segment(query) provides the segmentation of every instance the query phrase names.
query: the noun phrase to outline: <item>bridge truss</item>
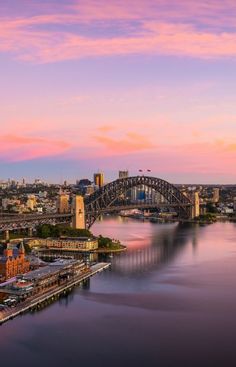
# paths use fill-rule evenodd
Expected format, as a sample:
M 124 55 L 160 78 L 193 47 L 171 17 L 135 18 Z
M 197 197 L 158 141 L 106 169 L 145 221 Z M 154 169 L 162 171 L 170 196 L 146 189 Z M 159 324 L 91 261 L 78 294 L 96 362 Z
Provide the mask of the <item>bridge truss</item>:
M 146 176 L 135 176 L 116 180 L 102 187 L 87 198 L 85 200 L 86 226 L 90 228 L 95 221 L 102 213 L 114 210 L 119 210 L 131 208 L 131 205 L 125 205 L 121 208 L 116 203 L 119 198 L 123 195 L 126 195 L 129 190 L 135 187 L 139 187 L 144 186 L 152 189 L 161 194 L 165 199 L 167 203 L 163 206 L 169 206 L 174 208 L 180 218 L 185 218 L 183 219 L 191 218 L 193 204 L 178 188 L 164 180 L 158 178 Z M 151 207 L 158 207 L 158 204 L 152 204 L 140 203 L 138 204 L 134 204 L 132 207 L 137 207 L 144 208 L 148 206 Z
M 187 219 L 191 218 L 193 204 L 178 188 L 164 180 L 158 178 L 146 176 L 135 176 L 114 181 L 100 188 L 84 200 L 84 204 L 86 228 L 90 228 L 100 215 L 107 212 L 125 210 L 135 208 L 145 209 L 163 207 L 169 207 L 174 209 L 181 219 Z M 41 214 L 21 215 L 9 217 L 4 217 L 0 218 L 0 231 L 7 231 L 30 228 L 34 228 L 39 225 L 44 224 L 58 224 L 71 223 L 72 221 L 73 214 L 69 213 L 62 214 L 54 213 L 49 214 Z M 162 204 L 141 202 L 120 204 L 119 198 L 126 195 L 128 191 L 135 187 L 140 187 L 142 186 L 148 187 L 159 193 L 165 198 L 166 202 Z

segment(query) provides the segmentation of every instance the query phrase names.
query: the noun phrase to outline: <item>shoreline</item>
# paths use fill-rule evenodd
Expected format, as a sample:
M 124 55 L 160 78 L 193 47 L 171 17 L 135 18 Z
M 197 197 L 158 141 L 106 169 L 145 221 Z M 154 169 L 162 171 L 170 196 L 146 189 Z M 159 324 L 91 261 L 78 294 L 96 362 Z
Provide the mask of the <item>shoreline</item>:
M 0 327 L 4 323 L 18 316 L 19 315 L 34 309 L 39 305 L 44 302 L 50 299 L 54 300 L 56 296 L 60 296 L 62 294 L 66 291 L 71 289 L 71 288 L 75 287 L 80 283 L 98 273 L 108 268 L 112 265 L 109 263 L 98 263 L 95 265 L 91 266 L 90 270 L 85 274 L 81 275 L 76 278 L 74 278 L 70 281 L 65 284 L 58 286 L 54 289 L 49 289 L 48 291 L 37 296 L 27 302 L 27 301 L 20 305 L 16 308 L 11 308 L 13 309 L 5 311 L 0 311 Z

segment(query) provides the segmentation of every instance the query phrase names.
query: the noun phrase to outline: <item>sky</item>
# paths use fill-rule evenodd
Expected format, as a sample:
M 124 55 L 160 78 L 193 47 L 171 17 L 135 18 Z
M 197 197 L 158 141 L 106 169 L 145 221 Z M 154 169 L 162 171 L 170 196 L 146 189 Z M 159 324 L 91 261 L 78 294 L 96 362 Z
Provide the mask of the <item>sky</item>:
M 128 169 L 131 175 L 137 175 L 139 169 L 152 171 L 152 175 L 176 183 L 236 183 L 236 0 L 43 0 L 5 0 L 0 3 L 0 179 L 42 178 L 50 182 L 74 181 L 80 178 L 92 178 L 93 173 L 99 170 L 104 172 L 107 181 L 117 178 L 118 170 Z

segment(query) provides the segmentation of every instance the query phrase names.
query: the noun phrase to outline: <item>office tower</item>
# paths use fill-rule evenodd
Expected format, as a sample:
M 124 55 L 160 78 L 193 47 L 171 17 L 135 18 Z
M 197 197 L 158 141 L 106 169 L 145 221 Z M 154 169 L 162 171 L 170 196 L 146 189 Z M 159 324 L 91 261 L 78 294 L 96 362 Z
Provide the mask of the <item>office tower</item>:
M 94 176 L 94 184 L 99 187 L 102 187 L 104 184 L 104 174 L 102 173 L 95 173 Z

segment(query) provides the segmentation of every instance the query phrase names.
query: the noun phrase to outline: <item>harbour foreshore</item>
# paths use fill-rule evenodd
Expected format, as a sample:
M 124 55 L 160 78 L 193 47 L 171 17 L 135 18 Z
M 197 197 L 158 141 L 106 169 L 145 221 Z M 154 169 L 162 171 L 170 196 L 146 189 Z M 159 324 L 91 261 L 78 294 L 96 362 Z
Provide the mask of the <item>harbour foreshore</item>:
M 29 310 L 34 308 L 38 305 L 54 297 L 59 295 L 69 289 L 77 285 L 83 281 L 100 272 L 110 267 L 111 263 L 97 263 L 99 264 L 92 265 L 87 273 L 74 278 L 66 283 L 60 286 L 58 286 L 38 296 L 37 295 L 31 299 L 20 304 L 15 307 L 5 310 L 0 311 L 0 325 L 7 321 L 12 319 L 19 315 L 24 313 Z

